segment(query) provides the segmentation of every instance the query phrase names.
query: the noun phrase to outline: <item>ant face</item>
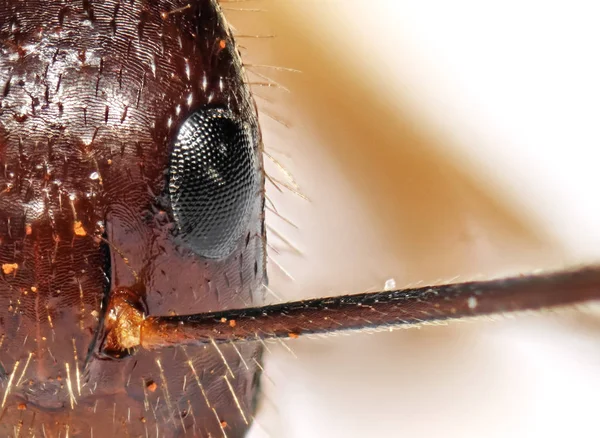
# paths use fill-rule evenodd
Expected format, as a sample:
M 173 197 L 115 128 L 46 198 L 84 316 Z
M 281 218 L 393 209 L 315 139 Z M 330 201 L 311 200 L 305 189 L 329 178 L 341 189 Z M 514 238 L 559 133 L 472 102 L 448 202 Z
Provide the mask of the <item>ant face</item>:
M 178 314 L 245 306 L 260 302 L 259 291 L 264 279 L 262 147 L 254 106 L 244 79 L 238 51 L 214 1 L 174 4 L 167 2 L 49 3 L 4 1 L 0 3 L 0 79 L 3 89 L 0 117 L 0 226 L 2 278 L 0 285 L 1 362 L 4 367 L 1 434 L 9 434 L 23 425 L 34 435 L 140 435 L 156 430 L 162 435 L 178 436 L 186 430 L 205 436 L 226 430 L 236 436 L 247 428 L 257 380 L 261 344 L 249 344 L 237 347 L 192 348 L 168 355 L 146 352 L 130 358 L 128 349 L 112 349 L 103 324 L 119 318 L 123 299 L 147 314 Z
M 0 432 L 45 435 L 140 435 L 244 436 L 252 417 L 261 350 L 258 338 L 275 326 L 281 336 L 295 339 L 306 326 L 329 332 L 343 326 L 406 324 L 440 320 L 541 307 L 587 300 L 599 296 L 595 268 L 547 277 L 521 279 L 374 294 L 363 298 L 336 297 L 316 300 L 319 307 L 302 302 L 227 312 L 239 319 L 218 318 L 209 311 L 260 304 L 264 272 L 263 182 L 262 149 L 257 119 L 234 43 L 214 1 L 122 3 L 115 0 L 109 4 L 47 5 L 6 1 L 0 4 L 2 110 L 0 114 L 0 151 L 4 170 L 0 200 L 0 254 L 2 269 L 0 325 L 4 331 L 0 359 L 4 367 Z M 427 151 L 427 141 L 416 134 L 409 123 L 400 123 L 405 155 L 385 152 L 385 145 L 398 143 L 400 137 L 372 131 L 378 123 L 393 127 L 398 118 L 383 106 L 370 106 L 368 97 L 353 103 L 369 108 L 366 115 L 340 104 L 342 95 L 357 92 L 356 83 L 343 81 L 339 71 L 329 72 L 335 80 L 315 82 L 312 93 L 335 102 L 333 130 L 352 120 L 352 129 L 332 139 L 341 161 L 350 166 L 347 180 L 370 197 L 370 207 L 382 202 L 379 192 L 365 190 L 373 180 L 385 183 L 407 202 L 418 187 L 420 200 L 402 212 L 394 203 L 382 217 L 401 231 L 393 237 L 402 241 L 414 276 L 418 261 L 437 243 L 456 243 L 456 232 L 470 231 L 465 206 L 487 206 L 485 196 L 437 209 L 431 206 L 470 181 L 437 162 Z M 356 280 L 366 265 L 342 272 L 352 290 L 362 288 Z M 322 70 L 325 63 L 318 46 L 302 46 Z M 208 320 L 207 346 L 197 346 L 199 326 Z M 328 113 L 304 96 L 320 124 Z M 347 146 L 353 138 L 371 146 L 368 151 L 351 151 Z M 338 209 L 337 224 L 354 213 L 348 206 Z M 354 244 L 369 227 L 360 228 L 345 241 Z M 287 330 L 291 317 L 302 322 L 301 330 Z M 548 294 L 547 279 L 564 281 Z M 177 348 L 150 351 L 162 341 Z M 516 219 L 510 232 L 527 234 Z M 465 256 L 460 246 L 448 259 Z M 379 256 L 395 245 L 390 238 Z M 316 178 L 316 187 L 324 188 L 325 178 Z M 250 342 L 218 346 L 236 339 Z M 368 157 L 376 157 L 379 166 L 369 165 Z M 406 233 L 412 224 L 419 233 Z M 308 287 L 311 296 L 321 290 Z M 593 279 L 582 287 L 581 278 Z M 565 291 L 580 295 L 572 300 Z

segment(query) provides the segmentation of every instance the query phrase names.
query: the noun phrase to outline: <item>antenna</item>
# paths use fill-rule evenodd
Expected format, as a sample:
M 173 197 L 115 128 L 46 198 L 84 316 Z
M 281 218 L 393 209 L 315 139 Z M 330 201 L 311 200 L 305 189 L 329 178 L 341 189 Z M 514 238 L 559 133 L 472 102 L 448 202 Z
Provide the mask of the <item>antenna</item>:
M 144 316 L 140 307 L 132 300 L 133 295 L 124 289 L 111 300 L 105 323 L 107 334 L 100 350 L 111 355 L 137 347 L 152 349 L 181 345 L 240 342 L 277 338 L 296 338 L 303 335 L 319 335 L 351 330 L 385 330 L 403 326 L 411 326 L 490 315 L 542 310 L 567 306 L 600 299 L 600 267 L 589 267 L 575 270 L 507 278 L 495 280 L 467 282 L 409 289 L 312 299 L 265 306 L 180 316 Z

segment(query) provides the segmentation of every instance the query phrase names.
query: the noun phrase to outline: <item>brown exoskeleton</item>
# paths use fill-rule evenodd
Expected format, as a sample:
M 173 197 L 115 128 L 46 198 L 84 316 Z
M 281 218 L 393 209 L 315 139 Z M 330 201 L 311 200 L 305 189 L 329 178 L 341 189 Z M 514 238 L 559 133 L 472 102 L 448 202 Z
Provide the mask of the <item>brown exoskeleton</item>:
M 234 437 L 247 428 L 251 417 L 240 417 L 237 402 L 245 412 L 252 412 L 260 358 L 260 344 L 179 350 L 175 355 L 150 352 L 130 355 L 131 350 L 107 347 L 107 328 L 121 313 L 113 297 L 130 298 L 138 310 L 151 314 L 185 314 L 261 303 L 260 285 L 265 281 L 262 206 L 261 141 L 253 102 L 243 80 L 240 59 L 230 33 L 215 2 L 128 1 L 90 2 L 36 2 L 2 1 L 0 7 L 2 108 L 0 126 L 1 195 L 0 203 L 2 343 L 3 387 L 0 435 L 18 430 L 38 436 L 139 436 L 148 433 L 178 436 L 184 430 L 200 436 L 217 435 L 225 428 Z M 204 140 L 193 133 L 197 125 L 206 128 Z M 195 150 L 205 149 L 194 157 L 187 155 L 192 140 Z M 199 187 L 198 196 L 189 197 L 189 186 Z M 173 153 L 174 143 L 181 144 L 181 153 Z M 167 169 L 179 167 L 177 175 Z
M 593 269 L 535 277 L 324 299 L 256 308 L 261 305 L 265 278 L 264 182 L 261 139 L 255 110 L 233 38 L 214 0 L 123 2 L 0 2 L 0 84 L 3 93 L 0 117 L 0 158 L 2 166 L 0 203 L 2 343 L 0 357 L 4 369 L 0 427 L 2 434 L 62 436 L 181 436 L 242 436 L 251 422 L 263 339 L 360 328 L 376 328 L 570 304 L 598 297 L 598 272 Z

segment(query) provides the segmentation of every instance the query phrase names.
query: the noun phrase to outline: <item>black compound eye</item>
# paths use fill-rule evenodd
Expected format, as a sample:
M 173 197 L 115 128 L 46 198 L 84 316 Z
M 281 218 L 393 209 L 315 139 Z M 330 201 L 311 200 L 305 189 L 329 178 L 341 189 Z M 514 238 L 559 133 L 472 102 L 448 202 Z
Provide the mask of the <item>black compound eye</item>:
M 211 108 L 196 111 L 184 121 L 178 132 L 172 153 L 169 174 L 169 192 L 173 214 L 183 240 L 200 256 L 213 259 L 224 258 L 232 252 L 241 236 L 247 228 L 258 187 L 258 162 L 255 151 L 255 138 L 251 127 L 226 110 Z

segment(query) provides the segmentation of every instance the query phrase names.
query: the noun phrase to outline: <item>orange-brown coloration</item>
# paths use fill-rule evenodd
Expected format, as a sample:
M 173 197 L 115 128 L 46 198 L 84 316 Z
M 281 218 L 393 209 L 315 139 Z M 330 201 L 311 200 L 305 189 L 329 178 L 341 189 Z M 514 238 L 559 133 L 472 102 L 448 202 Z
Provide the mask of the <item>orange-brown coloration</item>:
M 289 334 L 288 332 L 288 337 L 292 339 L 296 339 L 299 338 L 299 334 L 294 332 L 290 332 Z
M 103 351 L 112 356 L 117 357 L 121 357 L 127 355 L 127 350 L 135 347 L 140 344 L 140 328 L 144 318 L 144 314 L 139 304 L 135 293 L 129 289 L 125 288 L 121 288 L 114 292 L 105 315 L 104 328 L 105 326 L 106 336 L 101 347 Z
M 74 234 L 82 237 L 87 235 L 87 234 L 83 226 L 81 221 L 75 221 L 73 227 Z
M 19 265 L 16 263 L 6 263 L 2 265 L 2 270 L 5 275 L 8 275 L 14 273 L 18 269 Z
M 150 382 L 147 382 L 146 387 L 147 388 L 149 392 L 155 392 L 158 386 L 157 386 L 156 382 L 152 381 L 148 381 Z
M 236 326 L 236 320 L 233 319 L 229 321 L 229 326 L 233 328 Z
M 12 435 L 24 424 L 34 436 L 89 436 L 91 428 L 108 436 L 144 436 L 147 429 L 166 437 L 221 435 L 220 420 L 227 420 L 229 436 L 242 436 L 249 427 L 240 414 L 222 377 L 231 370 L 236 393 L 244 410 L 251 413 L 257 388 L 261 346 L 256 344 L 216 349 L 186 348 L 188 357 L 133 347 L 139 342 L 136 330 L 144 314 L 175 315 L 261 304 L 265 265 L 263 211 L 262 147 L 256 112 L 235 43 L 215 1 L 155 0 L 61 2 L 0 0 L 0 183 L 0 276 L 0 334 L 3 338 L 0 360 L 3 366 L 0 397 L 6 401 L 0 422 L 0 436 Z M 172 148 L 183 121 L 209 105 L 227 110 L 249 130 L 260 183 L 249 206 L 247 227 L 228 256 L 220 260 L 205 260 L 180 237 L 168 190 Z M 132 292 L 131 307 L 120 306 L 116 297 L 123 288 Z M 144 386 L 148 380 L 160 383 L 154 393 Z M 27 403 L 27 411 L 17 410 L 20 402 Z M 146 417 L 146 424 L 128 419 Z M 190 414 L 183 418 L 178 415 L 185 409 Z

